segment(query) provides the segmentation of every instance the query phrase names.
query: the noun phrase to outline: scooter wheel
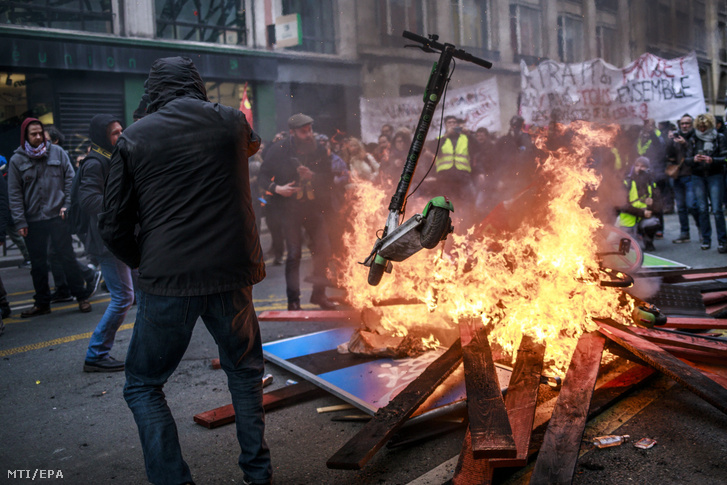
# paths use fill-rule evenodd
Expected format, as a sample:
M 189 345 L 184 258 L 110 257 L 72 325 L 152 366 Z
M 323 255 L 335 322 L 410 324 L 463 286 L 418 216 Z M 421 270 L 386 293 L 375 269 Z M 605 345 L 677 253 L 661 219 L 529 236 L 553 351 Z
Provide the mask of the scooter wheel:
M 368 284 L 371 286 L 377 286 L 380 282 L 386 269 L 386 265 L 376 264 L 378 263 L 373 262 L 369 268 L 368 279 Z
M 449 210 L 441 207 L 432 207 L 428 213 L 420 233 L 420 242 L 423 247 L 427 249 L 432 249 L 448 234 L 451 222 L 449 215 Z

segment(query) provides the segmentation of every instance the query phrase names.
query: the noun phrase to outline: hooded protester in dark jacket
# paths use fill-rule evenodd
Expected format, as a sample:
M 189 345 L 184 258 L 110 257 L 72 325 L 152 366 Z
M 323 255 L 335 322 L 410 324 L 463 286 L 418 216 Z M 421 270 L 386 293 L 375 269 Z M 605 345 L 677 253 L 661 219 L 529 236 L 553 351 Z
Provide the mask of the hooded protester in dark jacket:
M 88 156 L 81 162 L 78 175 L 80 179 L 78 193 L 80 207 L 89 218 L 89 229 L 84 241 L 84 245 L 87 251 L 94 256 L 98 257 L 110 255 L 102 240 L 97 227 L 98 215 L 103 211 L 103 193 L 105 180 L 108 175 L 111 155 L 114 147 L 110 139 L 109 128 L 114 122 L 122 124 L 118 117 L 108 114 L 100 114 L 93 117 L 90 124 L 90 139 L 92 144 Z
M 191 472 L 182 455 L 176 427 L 162 388 L 182 360 L 197 321 L 201 317 L 218 346 L 221 365 L 226 374 L 236 416 L 237 436 L 241 451 L 237 459 L 245 483 L 272 483 L 272 468 L 269 450 L 264 439 L 264 415 L 261 384 L 264 370 L 262 343 L 251 287 L 266 275 L 250 196 L 248 158 L 257 152 L 260 142 L 240 110 L 209 102 L 201 79 L 191 59 L 176 57 L 155 60 L 147 82 L 150 103 L 145 117 L 131 125 L 120 137 L 113 152 L 99 228 L 110 250 L 127 265 L 139 268 L 136 321 L 126 357 L 124 397 L 137 423 L 149 481 L 153 483 L 193 483 Z
M 139 268 L 139 288 L 152 294 L 170 296 L 192 296 L 227 291 L 252 285 L 262 280 L 265 274 L 261 248 L 252 208 L 247 159 L 257 151 L 260 141 L 239 111 L 208 102 L 204 84 L 191 60 L 183 58 L 158 59 L 152 66 L 147 85 L 149 100 L 146 117 L 129 126 L 117 142 L 106 187 L 104 211 L 98 218 L 101 235 L 112 253 L 132 268 Z M 220 137 L 235 142 L 219 145 Z M 195 133 L 176 137 L 172 133 Z M 138 222 L 140 231 L 135 236 L 135 227 Z

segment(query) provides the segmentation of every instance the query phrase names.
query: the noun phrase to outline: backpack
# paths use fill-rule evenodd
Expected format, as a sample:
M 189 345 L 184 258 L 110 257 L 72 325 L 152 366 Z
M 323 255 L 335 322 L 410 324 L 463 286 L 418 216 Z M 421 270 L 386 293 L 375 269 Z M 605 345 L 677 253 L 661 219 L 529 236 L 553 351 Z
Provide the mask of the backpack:
M 81 207 L 79 198 L 80 182 L 83 172 L 83 168 L 84 164 L 81 165 L 74 176 L 71 189 L 71 206 L 69 210 L 69 221 L 72 233 L 82 237 L 87 234 L 90 226 L 90 218 Z

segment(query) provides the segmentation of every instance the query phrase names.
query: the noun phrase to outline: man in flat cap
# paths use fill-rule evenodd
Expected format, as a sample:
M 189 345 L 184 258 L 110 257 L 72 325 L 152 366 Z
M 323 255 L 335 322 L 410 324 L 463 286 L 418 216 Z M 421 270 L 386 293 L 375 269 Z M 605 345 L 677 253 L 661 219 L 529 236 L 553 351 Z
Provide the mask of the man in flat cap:
M 258 178 L 261 188 L 265 192 L 269 207 L 283 217 L 284 232 L 287 249 L 287 256 L 285 265 L 286 289 L 289 310 L 300 310 L 300 266 L 303 238 L 302 232 L 304 228 L 311 240 L 313 260 L 313 290 L 309 301 L 327 310 L 335 309 L 336 305 L 326 297 L 325 289 L 327 284 L 326 269 L 331 250 L 323 212 L 329 207 L 333 183 L 333 176 L 330 156 L 325 148 L 316 142 L 313 130 L 313 119 L 301 112 L 290 117 L 288 121 L 290 136 L 274 144 L 267 152 Z

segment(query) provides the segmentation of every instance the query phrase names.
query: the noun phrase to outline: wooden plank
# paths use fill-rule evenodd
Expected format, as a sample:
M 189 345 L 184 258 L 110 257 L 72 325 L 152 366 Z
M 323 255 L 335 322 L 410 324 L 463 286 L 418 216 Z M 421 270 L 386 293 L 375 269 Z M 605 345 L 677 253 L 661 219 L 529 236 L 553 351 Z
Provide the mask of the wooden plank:
M 721 318 L 723 312 L 727 307 L 727 302 L 719 303 L 712 305 L 705 306 L 705 310 L 706 314 L 715 318 Z
M 537 403 L 538 392 L 543 365 L 543 360 L 545 345 L 537 343 L 529 337 L 523 336 L 518 352 L 514 368 L 509 383 L 505 400 L 505 404 L 517 451 L 516 457 L 502 462 L 498 460 L 491 460 L 491 467 L 510 466 L 524 466 L 527 462 L 530 440 Z
M 711 305 L 722 302 L 727 301 L 727 291 L 716 291 L 714 292 L 702 293 L 702 298 L 705 305 Z
M 660 348 L 668 352 L 678 358 L 683 358 L 702 363 L 715 364 L 719 365 L 725 362 L 725 358 L 717 355 L 710 352 L 691 349 L 665 344 L 657 344 Z
M 725 373 L 719 374 L 713 372 L 715 366 L 711 366 L 707 365 L 697 362 L 693 362 L 687 359 L 679 357 L 679 360 L 695 368 L 700 370 L 704 375 L 717 383 L 723 387 L 727 388 L 727 376 L 723 374 Z M 721 370 L 725 370 L 725 368 L 721 366 Z
M 325 391 L 307 382 L 302 382 L 267 392 L 263 394 L 263 407 L 266 412 L 300 402 L 318 397 L 324 395 Z M 235 413 L 232 403 L 215 409 L 194 415 L 193 419 L 197 423 L 209 429 L 213 429 L 223 425 L 231 423 L 235 421 Z
M 473 453 L 470 429 L 468 427 L 452 480 L 451 481 L 452 485 L 488 485 L 492 483 L 494 469 L 490 464 L 490 459 L 479 459 L 475 458 Z
M 642 272 L 637 276 L 661 278 L 664 283 L 678 283 L 690 281 L 696 281 L 721 278 L 727 278 L 727 267 L 719 267 L 715 268 L 706 268 L 690 269 L 674 270 L 654 271 Z
M 547 484 L 570 484 L 572 481 L 593 392 L 605 343 L 605 339 L 596 332 L 582 334 L 577 344 L 543 441 L 530 482 L 534 485 Z
M 334 310 L 328 311 L 324 310 L 306 311 L 308 310 L 292 311 L 277 311 L 272 310 L 261 312 L 258 316 L 258 321 L 307 321 L 330 322 L 360 322 L 360 312 L 352 310 Z
M 465 382 L 472 449 L 476 458 L 508 458 L 515 457 L 517 452 L 490 348 L 486 331 L 483 325 L 474 318 L 462 318 L 459 325 L 464 365 Z
M 716 329 L 727 329 L 727 319 L 705 318 L 677 317 L 673 317 L 669 316 L 667 319 L 667 323 L 658 327 L 664 328 L 695 329 L 693 330 Z
M 337 469 L 361 469 L 398 429 L 403 425 L 405 421 L 426 399 L 459 365 L 462 360 L 462 352 L 461 343 L 459 338 L 447 351 L 431 364 L 413 381 L 384 407 L 379 409 L 371 420 L 352 438 L 327 461 L 327 467 Z
M 660 330 L 654 328 L 650 329 L 639 327 L 629 327 L 632 332 L 660 346 L 666 345 L 688 349 L 714 353 L 715 356 L 722 357 L 724 362 L 727 362 L 727 340 L 721 340 L 696 336 L 687 335 Z
M 596 321 L 602 334 L 630 351 L 656 369 L 679 383 L 723 412 L 727 414 L 727 390 L 720 386 L 697 370 L 682 362 L 658 346 L 635 334 L 625 327 L 611 320 L 600 319 Z

